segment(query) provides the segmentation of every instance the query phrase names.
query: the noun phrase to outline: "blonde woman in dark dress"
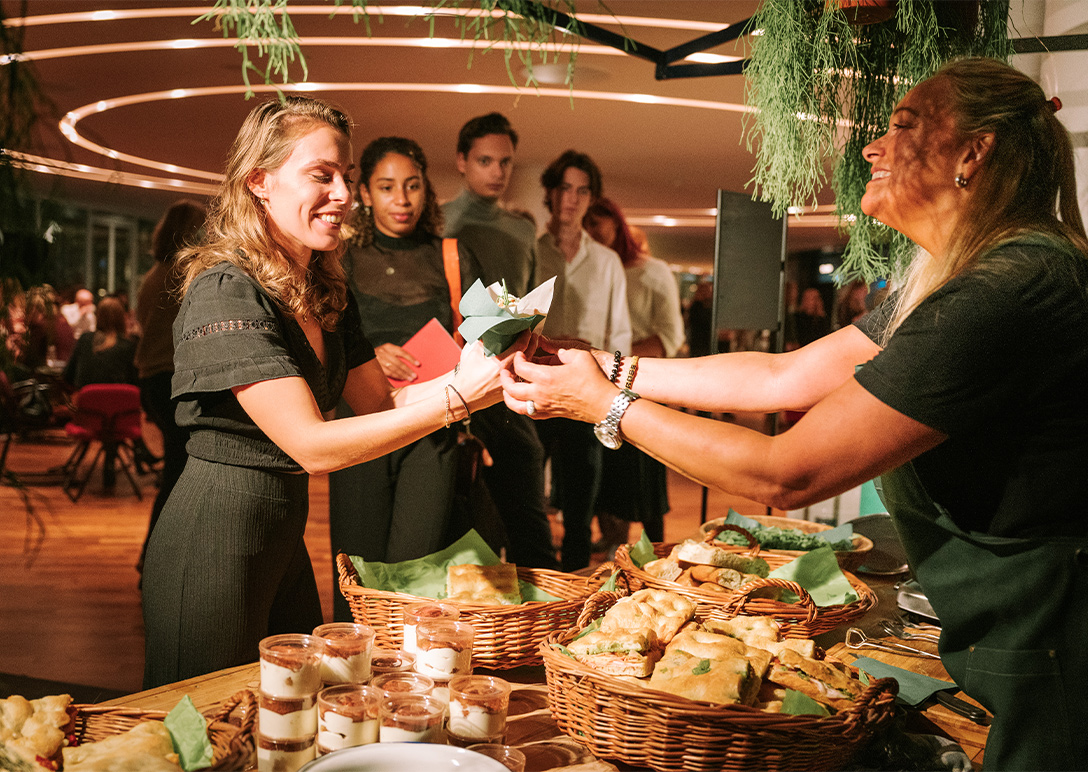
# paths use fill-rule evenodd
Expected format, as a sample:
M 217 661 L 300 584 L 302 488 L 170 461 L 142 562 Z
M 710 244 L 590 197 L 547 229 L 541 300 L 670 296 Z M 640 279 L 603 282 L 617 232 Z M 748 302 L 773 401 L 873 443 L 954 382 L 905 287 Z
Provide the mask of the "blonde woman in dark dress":
M 306 632 L 323 621 L 317 589 L 303 538 L 308 508 L 308 474 L 323 474 L 386 454 L 499 399 L 498 374 L 505 360 L 486 357 L 478 344 L 464 349 L 458 369 L 425 384 L 392 390 L 360 329 L 357 308 L 348 291 L 341 266 L 341 226 L 352 204 L 350 120 L 332 106 L 309 97 L 291 96 L 257 106 L 246 119 L 231 149 L 221 190 L 213 206 L 204 244 L 181 254 L 184 296 L 175 327 L 175 373 L 172 386 L 179 424 L 191 429 L 186 467 L 163 510 L 150 541 L 144 567 L 143 598 L 146 633 L 145 686 L 151 687 L 257 659 L 259 639 L 278 632 Z M 358 416 L 328 421 L 342 394 Z

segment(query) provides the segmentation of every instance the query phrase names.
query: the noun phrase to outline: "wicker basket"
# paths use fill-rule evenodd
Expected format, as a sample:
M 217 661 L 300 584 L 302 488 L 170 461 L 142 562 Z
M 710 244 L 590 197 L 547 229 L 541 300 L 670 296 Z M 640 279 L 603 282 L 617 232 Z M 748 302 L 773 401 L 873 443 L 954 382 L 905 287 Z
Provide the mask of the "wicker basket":
M 563 732 L 587 746 L 594 755 L 664 772 L 695 772 L 803 770 L 843 769 L 868 739 L 886 725 L 894 715 L 898 684 L 892 679 L 875 680 L 849 709 L 824 717 L 767 713 L 751 707 L 697 702 L 608 675 L 576 661 L 553 646 L 569 644 L 579 628 L 553 634 L 541 645 L 552 715 Z M 580 628 L 598 613 L 596 596 L 579 622 Z
M 739 615 L 770 616 L 780 623 L 784 637 L 808 638 L 835 629 L 859 618 L 877 605 L 877 596 L 866 584 L 850 573 L 844 572 L 858 599 L 848 604 L 818 607 L 805 590 L 792 581 L 771 578 L 754 580 L 737 591 L 728 590 L 720 591 L 690 587 L 654 576 L 635 565 L 630 556 L 628 545 L 617 548 L 615 562 L 626 574 L 632 590 L 650 588 L 670 591 L 684 596 L 697 604 L 697 613 L 705 617 L 729 619 Z M 766 598 L 751 597 L 752 593 L 764 587 L 778 587 L 788 589 L 800 598 L 797 603 L 787 603 Z M 765 560 L 773 570 L 795 559 L 789 556 L 762 551 L 758 556 Z M 654 543 L 654 552 L 659 557 L 667 557 L 675 544 Z M 758 544 L 745 554 L 757 554 Z
M 854 549 L 849 551 L 835 551 L 836 558 L 843 571 L 854 571 L 864 563 L 874 547 L 873 542 L 866 536 L 854 533 L 852 539 Z M 762 526 L 796 530 L 808 534 L 829 530 L 832 526 L 800 519 L 772 516 L 750 515 L 750 519 L 754 520 Z M 718 518 L 704 523 L 700 528 L 700 534 L 708 541 L 723 549 L 749 554 L 750 549 L 711 540 L 725 525 L 725 518 Z M 758 553 L 765 557 L 769 554 L 777 554 L 794 559 L 804 554 L 804 551 L 790 550 L 768 550 Z M 749 536 L 749 545 L 755 544 L 757 553 L 760 547 L 747 531 L 732 525 L 728 530 L 739 530 Z
M 600 587 L 613 566 L 605 563 L 589 578 L 545 569 L 517 567 L 519 579 L 532 584 L 562 600 L 549 602 L 537 601 L 508 606 L 485 605 L 442 601 L 458 608 L 463 620 L 474 627 L 473 663 L 476 667 L 491 669 L 508 669 L 541 663 L 538 646 L 550 633 L 567 629 L 575 623 L 586 599 Z M 372 627 L 376 632 L 375 646 L 396 649 L 402 645 L 403 611 L 406 606 L 431 599 L 406 594 L 375 590 L 360 586 L 354 565 L 346 554 L 339 553 L 336 560 L 340 588 L 350 607 L 355 621 Z
M 213 748 L 213 763 L 207 770 L 244 770 L 251 764 L 255 750 L 253 729 L 257 714 L 255 694 L 243 689 L 223 703 L 214 713 L 207 714 L 209 738 Z M 150 720 L 162 721 L 168 713 L 162 711 L 150 711 L 133 708 L 78 704 L 73 706 L 76 712 L 74 734 L 80 743 L 99 741 L 128 731 L 140 723 Z

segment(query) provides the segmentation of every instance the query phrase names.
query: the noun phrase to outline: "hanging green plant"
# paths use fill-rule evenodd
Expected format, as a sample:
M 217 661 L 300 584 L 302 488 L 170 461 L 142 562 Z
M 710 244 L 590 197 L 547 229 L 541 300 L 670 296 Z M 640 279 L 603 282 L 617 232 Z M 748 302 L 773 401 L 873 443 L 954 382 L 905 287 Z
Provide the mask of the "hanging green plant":
M 871 172 L 861 149 L 885 132 L 893 105 L 913 86 L 956 56 L 979 55 L 1007 60 L 1012 51 L 1007 34 L 1008 0 L 981 0 L 977 2 L 938 2 L 927 0 L 897 0 L 893 15 L 885 21 L 861 25 L 852 24 L 841 0 L 766 0 L 749 24 L 757 34 L 748 68 L 748 103 L 758 109 L 747 129 L 747 143 L 757 156 L 753 179 L 759 199 L 771 202 L 778 217 L 790 207 L 811 205 L 828 178 L 827 167 L 832 164 L 831 182 L 841 227 L 850 235 L 838 276 L 840 283 L 859 277 L 870 281 L 893 274 L 908 261 L 915 248 L 909 240 L 862 213 L 859 205 Z
M 512 65 L 516 58 L 525 68 L 526 85 L 535 85 L 533 63 L 547 63 L 567 56 L 567 82 L 572 84 L 579 39 L 574 0 L 554 0 L 550 2 L 535 0 L 430 0 L 422 14 L 429 26 L 429 35 L 433 38 L 437 16 L 451 12 L 463 40 L 470 39 L 479 43 L 482 50 L 488 51 L 499 41 L 521 44 L 502 49 L 511 82 L 517 82 Z M 288 10 L 289 0 L 216 0 L 210 10 L 194 20 L 194 24 L 211 21 L 227 36 L 237 38 L 236 47 L 242 57 L 242 76 L 247 88 L 246 99 L 253 97 L 250 77 L 253 72 L 265 83 L 291 83 L 291 66 L 297 62 L 304 81 L 308 74 L 305 57 Z M 354 22 L 364 21 L 367 35 L 371 33 L 370 0 L 333 0 L 332 15 L 340 7 L 350 5 Z M 572 17 L 566 30 L 556 27 L 552 13 L 557 10 Z M 255 48 L 257 61 L 264 60 L 263 69 L 250 56 L 250 48 Z M 462 9 L 472 9 L 474 13 L 456 13 Z

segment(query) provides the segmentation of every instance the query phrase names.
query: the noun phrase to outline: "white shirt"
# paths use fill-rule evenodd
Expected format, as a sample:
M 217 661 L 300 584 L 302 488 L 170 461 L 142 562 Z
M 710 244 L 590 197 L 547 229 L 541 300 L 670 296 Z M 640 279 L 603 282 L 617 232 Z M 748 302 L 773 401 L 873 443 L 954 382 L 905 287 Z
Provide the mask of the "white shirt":
M 633 330 L 633 342 L 656 336 L 660 338 L 667 357 L 674 357 L 685 341 L 684 325 L 680 305 L 679 288 L 673 272 L 663 260 L 647 255 L 642 261 L 626 268 L 628 306 Z
M 537 261 L 534 286 L 556 276 L 553 300 L 544 328 L 545 335 L 554 339 L 576 338 L 587 342 L 595 348 L 629 354 L 632 342 L 632 331 L 627 302 L 626 278 L 619 256 L 612 250 L 596 242 L 583 229 L 579 248 L 569 263 L 550 232 L 546 232 L 537 240 Z

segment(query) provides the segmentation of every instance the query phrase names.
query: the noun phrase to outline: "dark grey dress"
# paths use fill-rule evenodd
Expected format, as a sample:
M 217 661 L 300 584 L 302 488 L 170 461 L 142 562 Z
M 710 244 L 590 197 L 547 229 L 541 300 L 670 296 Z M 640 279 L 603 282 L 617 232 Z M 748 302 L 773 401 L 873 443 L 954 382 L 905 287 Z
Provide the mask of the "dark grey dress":
M 303 376 L 323 412 L 336 407 L 349 371 L 373 358 L 373 349 L 360 331 L 357 307 L 351 297 L 335 332 L 325 332 L 326 363 L 323 367 L 293 316 L 286 313 L 245 272 L 227 262 L 198 275 L 187 292 L 174 327 L 175 361 L 172 395 L 177 403 L 177 424 L 190 428 L 189 461 L 163 510 L 148 547 L 143 576 L 143 604 L 146 630 L 145 689 L 251 661 L 258 658 L 258 643 L 264 636 L 284 632 L 308 632 L 322 621 L 319 597 L 303 538 L 308 508 L 308 475 L 252 422 L 231 391 L 233 387 L 282 377 Z

